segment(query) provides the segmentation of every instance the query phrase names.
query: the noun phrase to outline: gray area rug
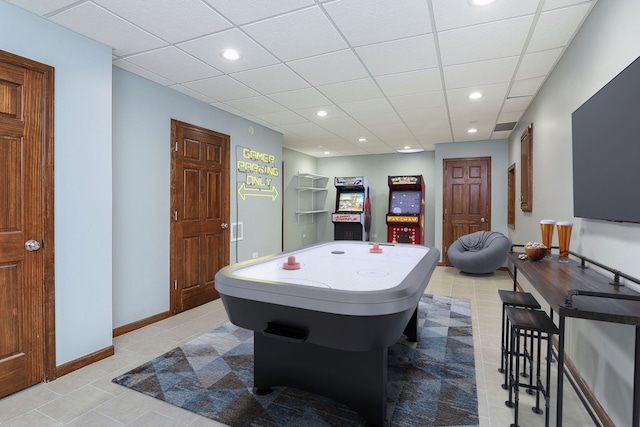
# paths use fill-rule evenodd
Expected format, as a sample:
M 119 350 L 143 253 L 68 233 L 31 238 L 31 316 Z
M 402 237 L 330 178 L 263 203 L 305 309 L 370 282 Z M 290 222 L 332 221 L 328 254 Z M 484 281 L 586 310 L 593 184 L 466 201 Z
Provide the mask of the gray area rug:
M 116 383 L 233 427 L 332 426 L 365 426 L 365 420 L 345 405 L 323 397 L 292 388 L 276 387 L 269 395 L 257 396 L 251 392 L 253 384 L 253 331 L 240 328 L 229 322 L 114 379 Z M 441 296 L 423 295 L 419 307 L 420 340 L 416 343 L 407 342 L 403 337 L 388 350 L 388 396 L 387 415 L 389 425 L 394 427 L 475 426 L 479 424 L 478 415 L 470 304 L 466 299 Z

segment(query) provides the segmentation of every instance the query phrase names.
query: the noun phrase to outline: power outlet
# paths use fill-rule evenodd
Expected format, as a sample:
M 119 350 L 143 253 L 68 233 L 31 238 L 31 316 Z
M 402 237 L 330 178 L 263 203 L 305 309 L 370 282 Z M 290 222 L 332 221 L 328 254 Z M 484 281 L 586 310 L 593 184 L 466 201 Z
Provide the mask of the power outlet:
M 254 252 L 252 255 L 252 257 L 253 259 L 258 258 L 259 255 L 258 252 Z

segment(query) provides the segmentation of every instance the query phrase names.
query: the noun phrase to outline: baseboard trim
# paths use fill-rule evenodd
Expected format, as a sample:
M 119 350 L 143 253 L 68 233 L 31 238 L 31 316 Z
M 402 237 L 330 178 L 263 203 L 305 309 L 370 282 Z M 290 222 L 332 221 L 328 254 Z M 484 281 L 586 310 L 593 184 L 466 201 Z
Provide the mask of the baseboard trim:
M 580 374 L 577 368 L 569 356 L 565 353 L 564 362 L 565 369 L 570 374 L 583 397 L 586 399 L 596 416 L 604 427 L 615 427 L 615 425 L 593 392 Z M 557 352 L 559 346 L 558 339 L 554 337 L 553 342 L 556 352 Z M 524 290 L 519 283 L 517 283 L 517 288 L 520 292 Z M 514 278 L 512 270 L 508 269 L 510 277 Z
M 80 358 L 71 361 L 56 367 L 56 378 L 58 378 L 89 365 L 98 361 L 114 355 L 115 353 L 115 348 L 112 344 L 111 346 L 105 348 L 89 354 Z
M 113 336 L 114 338 L 152 324 L 167 318 L 171 317 L 171 312 L 167 311 L 130 323 L 113 329 Z

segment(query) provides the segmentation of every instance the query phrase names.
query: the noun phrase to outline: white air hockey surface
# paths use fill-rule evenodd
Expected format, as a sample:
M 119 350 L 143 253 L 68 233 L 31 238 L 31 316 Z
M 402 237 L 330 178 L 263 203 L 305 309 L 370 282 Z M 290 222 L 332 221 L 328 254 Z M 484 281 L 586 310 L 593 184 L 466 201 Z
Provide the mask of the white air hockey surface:
M 438 250 L 424 246 L 404 244 L 381 244 L 382 253 L 371 253 L 372 244 L 368 242 L 352 241 L 337 241 L 316 245 L 282 254 L 225 267 L 216 276 L 216 288 L 221 294 L 259 301 L 340 314 L 375 315 L 392 313 L 415 306 L 422 293 L 439 258 Z M 294 256 L 296 262 L 300 263 L 300 269 L 290 270 L 282 268 L 290 256 Z

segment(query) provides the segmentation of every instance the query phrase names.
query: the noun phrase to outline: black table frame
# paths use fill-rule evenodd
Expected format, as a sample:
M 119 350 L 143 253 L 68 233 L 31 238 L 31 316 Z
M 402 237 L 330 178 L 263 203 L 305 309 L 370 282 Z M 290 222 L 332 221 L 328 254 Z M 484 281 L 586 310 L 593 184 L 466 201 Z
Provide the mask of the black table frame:
M 512 251 L 508 253 L 508 259 L 513 265 L 513 291 L 517 290 L 517 275 L 519 270 L 550 306 L 552 319 L 554 311 L 558 313 L 559 320 L 558 361 L 557 407 L 556 420 L 557 427 L 562 427 L 564 365 L 565 323 L 566 317 L 595 320 L 635 325 L 635 339 L 633 410 L 632 427 L 640 427 L 640 301 L 626 300 L 640 298 L 640 294 L 620 284 L 620 276 L 639 285 L 639 280 L 575 253 L 570 252 L 579 262 L 570 257 L 569 263 L 559 263 L 557 255 L 537 261 L 519 259 L 520 252 L 515 252 L 513 249 L 523 245 L 513 245 Z M 588 267 L 590 263 L 613 274 L 612 280 Z M 593 293 L 599 296 L 580 296 L 581 291 L 586 294 Z M 575 294 L 572 298 L 566 299 L 570 294 Z

